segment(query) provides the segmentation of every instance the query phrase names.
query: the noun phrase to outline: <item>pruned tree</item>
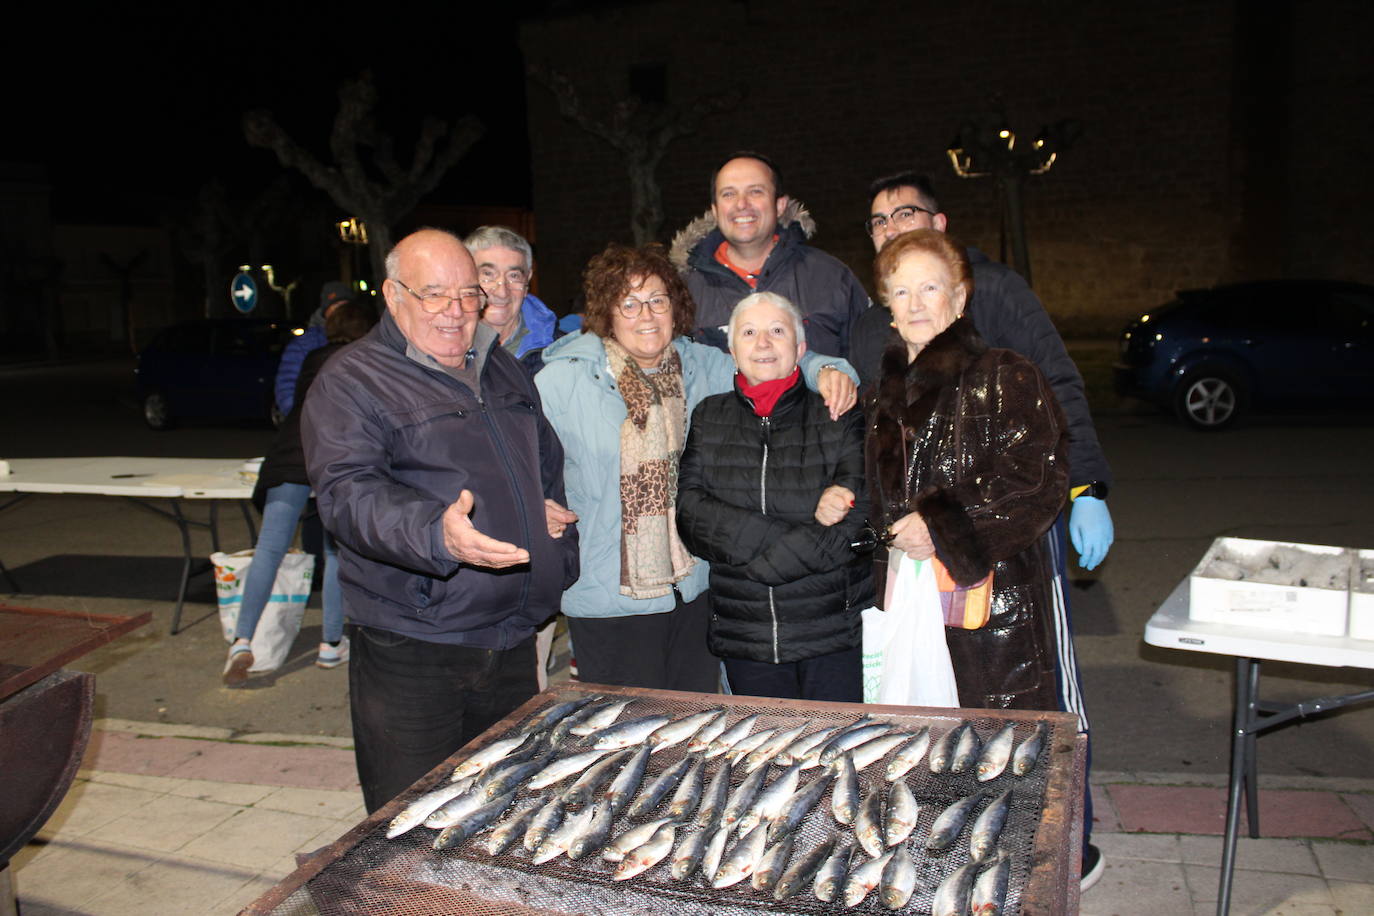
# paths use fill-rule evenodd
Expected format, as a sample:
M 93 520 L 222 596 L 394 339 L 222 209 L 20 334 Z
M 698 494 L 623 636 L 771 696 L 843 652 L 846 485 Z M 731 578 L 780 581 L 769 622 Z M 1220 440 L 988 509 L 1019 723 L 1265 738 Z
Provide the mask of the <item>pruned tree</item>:
M 216 290 L 226 289 L 229 272 L 226 262 L 236 243 L 236 222 L 231 211 L 228 192 L 222 182 L 216 179 L 202 185 L 193 201 L 172 208 L 163 213 L 163 223 L 187 259 L 200 267 L 205 293 L 203 315 L 210 318 L 228 309 L 227 294 L 222 301 L 216 298 Z
M 339 106 L 329 140 L 333 164 L 324 163 L 294 140 L 275 120 L 271 112 L 262 109 L 246 112 L 242 121 L 248 144 L 273 151 L 283 166 L 297 170 L 350 215 L 360 218 L 367 224 L 374 280 L 384 276 L 383 258 L 392 245 L 393 226 L 419 203 L 485 132 L 475 116 L 465 116 L 450 125 L 433 116 L 424 119 L 409 167 L 403 167 L 396 159 L 392 138 L 378 128 L 374 115 L 379 96 L 370 70 L 344 83 L 338 92 Z
M 300 212 L 300 202 L 292 193 L 287 176 L 283 175 L 252 198 L 235 198 L 220 179 L 214 179 L 201 186 L 194 199 L 170 208 L 163 213 L 162 221 L 186 258 L 200 267 L 205 290 L 204 316 L 209 317 L 234 313 L 228 296 L 229 280 L 237 263 L 261 264 L 275 234 L 290 222 L 292 215 Z M 115 264 L 108 264 L 111 269 L 118 272 Z
M 695 132 L 705 117 L 735 108 L 744 96 L 738 86 L 714 95 L 698 98 L 684 105 L 646 102 L 632 96 L 613 104 L 606 118 L 598 118 L 587 111 L 577 89 L 566 76 L 548 67 L 532 64 L 528 68 L 529 75 L 552 92 L 562 115 L 604 141 L 623 155 L 630 181 L 631 199 L 631 230 L 636 245 L 642 245 L 656 240 L 664 219 L 661 190 L 657 178 L 657 168 L 669 145 L 678 138 Z

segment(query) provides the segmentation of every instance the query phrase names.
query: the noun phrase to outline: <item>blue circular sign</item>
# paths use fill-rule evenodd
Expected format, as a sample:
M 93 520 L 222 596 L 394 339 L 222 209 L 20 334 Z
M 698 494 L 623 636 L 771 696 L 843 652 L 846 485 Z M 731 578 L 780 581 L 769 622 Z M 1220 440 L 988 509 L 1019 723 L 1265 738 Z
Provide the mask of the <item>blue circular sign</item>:
M 232 303 L 239 312 L 246 314 L 250 313 L 255 307 L 258 295 L 257 284 L 247 272 L 240 272 L 232 280 L 230 293 Z

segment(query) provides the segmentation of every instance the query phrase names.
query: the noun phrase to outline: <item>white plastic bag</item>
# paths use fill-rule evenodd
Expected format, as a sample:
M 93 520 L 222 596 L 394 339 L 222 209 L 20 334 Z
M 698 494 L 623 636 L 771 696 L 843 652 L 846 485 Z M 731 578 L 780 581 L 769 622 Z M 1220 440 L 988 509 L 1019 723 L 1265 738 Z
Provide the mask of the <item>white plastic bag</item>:
M 933 564 L 912 559 L 894 548 L 889 555 L 889 585 L 885 599 L 886 611 L 871 607 L 863 612 L 863 702 L 870 703 L 943 707 L 959 706 L 957 688 L 945 638 L 943 619 Z
M 310 595 L 315 557 L 293 549 L 284 556 L 278 569 L 271 596 L 260 618 L 251 641 L 254 663 L 251 673 L 260 673 L 274 670 L 283 664 L 300 629 L 306 603 Z M 216 591 L 223 636 L 232 644 L 241 604 L 243 588 L 254 551 L 249 549 L 229 554 L 217 551 L 210 558 L 215 568 Z

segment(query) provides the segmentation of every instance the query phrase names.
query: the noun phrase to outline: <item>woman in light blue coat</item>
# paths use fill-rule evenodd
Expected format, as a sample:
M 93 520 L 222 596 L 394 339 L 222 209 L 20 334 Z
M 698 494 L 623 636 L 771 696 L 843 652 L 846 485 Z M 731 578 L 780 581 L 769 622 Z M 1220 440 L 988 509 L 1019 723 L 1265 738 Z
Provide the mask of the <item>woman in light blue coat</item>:
M 547 416 L 564 445 L 567 506 L 579 516 L 581 575 L 563 599 L 580 680 L 639 687 L 715 692 L 720 667 L 705 642 L 710 613 L 707 593 L 708 565 L 687 552 L 676 529 L 677 469 L 691 412 L 703 398 L 730 390 L 735 364 L 726 353 L 682 337 L 694 325 L 694 306 L 684 284 L 657 245 L 636 249 L 615 243 L 591 260 L 583 276 L 587 303 L 582 331 L 557 340 L 544 351 L 544 367 L 535 378 Z M 808 353 L 799 363 L 808 386 L 822 394 L 836 417 L 855 402 L 855 375 L 845 361 Z

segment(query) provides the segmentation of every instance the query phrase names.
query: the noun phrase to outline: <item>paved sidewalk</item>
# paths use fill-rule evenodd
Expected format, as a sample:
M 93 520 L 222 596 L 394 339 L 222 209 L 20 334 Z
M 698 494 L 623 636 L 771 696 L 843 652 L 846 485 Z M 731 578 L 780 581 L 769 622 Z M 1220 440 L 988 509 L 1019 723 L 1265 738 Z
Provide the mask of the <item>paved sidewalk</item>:
M 312 851 L 333 841 L 365 816 L 349 740 L 264 734 L 235 738 L 223 729 L 103 720 L 98 721 L 78 781 L 37 839 L 11 861 L 13 880 L 23 916 L 58 914 L 233 914 L 295 869 L 294 854 Z
M 79 780 L 40 837 L 10 863 L 23 916 L 235 913 L 295 868 L 294 854 L 312 851 L 338 838 L 364 816 L 347 740 L 263 734 L 237 737 L 222 729 L 104 720 L 98 722 Z M 1152 916 L 1214 913 L 1225 802 L 1224 780 L 1184 774 L 1094 773 L 1095 839 L 1108 858 L 1101 882 L 1083 898 L 1082 912 L 1091 916 Z M 1374 780 L 1287 779 L 1280 782 L 1261 776 L 1261 840 L 1241 839 L 1232 913 L 1325 916 L 1374 913 Z

